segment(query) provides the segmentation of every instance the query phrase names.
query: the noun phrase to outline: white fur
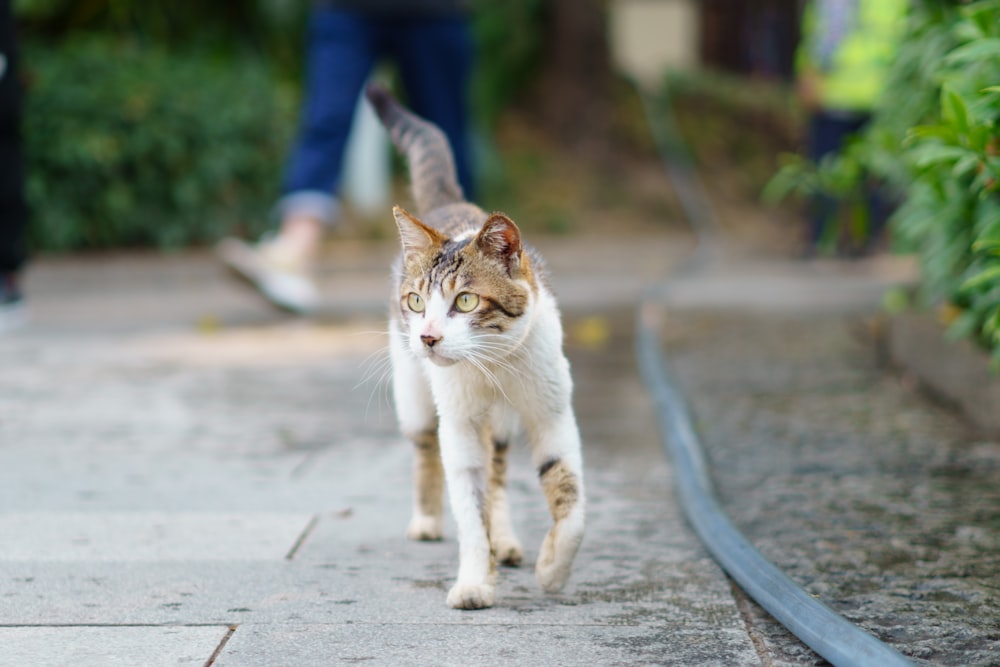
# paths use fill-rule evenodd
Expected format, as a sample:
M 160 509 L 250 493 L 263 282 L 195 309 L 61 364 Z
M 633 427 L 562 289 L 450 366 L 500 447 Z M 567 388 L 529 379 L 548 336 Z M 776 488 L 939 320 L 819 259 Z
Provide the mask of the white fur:
M 447 603 L 456 608 L 478 608 L 492 605 L 495 598 L 495 583 L 491 565 L 490 546 L 477 501 L 486 498 L 491 451 L 481 437 L 484 429 L 505 439 L 512 434 L 516 416 L 525 432 L 536 468 L 557 457 L 578 480 L 579 500 L 572 513 L 548 534 L 535 572 L 541 586 L 550 592 L 561 589 L 569 575 L 570 566 L 583 535 L 583 476 L 579 434 L 571 403 L 572 382 L 568 363 L 562 351 L 563 332 L 554 296 L 540 288 L 512 329 L 500 334 L 471 330 L 462 316 L 449 315 L 450 306 L 439 293 L 430 297 L 423 313 L 404 312 L 402 317 L 408 318 L 408 336 L 399 322 L 392 322 L 390 344 L 394 370 L 394 392 L 400 424 L 404 433 L 420 432 L 438 416 L 440 448 L 450 503 L 457 526 L 460 549 L 460 564 L 456 582 L 449 594 Z M 490 527 L 501 558 L 505 547 L 520 549 L 503 499 L 495 505 Z M 490 359 L 469 360 L 484 344 L 491 349 Z M 430 350 L 421 339 L 422 334 L 441 338 Z

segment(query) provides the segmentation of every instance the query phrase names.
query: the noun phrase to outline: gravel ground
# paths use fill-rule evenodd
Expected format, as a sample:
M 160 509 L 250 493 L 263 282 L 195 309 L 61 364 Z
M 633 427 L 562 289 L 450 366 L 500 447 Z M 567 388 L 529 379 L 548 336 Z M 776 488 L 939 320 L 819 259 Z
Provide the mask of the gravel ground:
M 691 406 L 709 457 L 717 490 L 734 521 L 768 558 L 806 589 L 852 621 L 920 663 L 944 665 L 999 665 L 1000 653 L 1000 442 L 975 433 L 955 412 L 923 395 L 906 377 L 889 371 L 882 362 L 875 321 L 867 312 L 791 314 L 675 310 L 663 330 L 667 358 Z M 786 632 L 751 602 L 745 602 L 757 642 L 769 648 L 775 664 L 823 664 L 813 653 L 788 640 Z

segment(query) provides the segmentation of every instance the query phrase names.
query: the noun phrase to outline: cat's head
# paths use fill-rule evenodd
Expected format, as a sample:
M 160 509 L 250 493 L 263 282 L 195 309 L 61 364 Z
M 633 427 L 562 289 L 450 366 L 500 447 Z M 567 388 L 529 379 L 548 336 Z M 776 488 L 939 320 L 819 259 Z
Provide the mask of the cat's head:
M 517 347 L 527 331 L 534 299 L 535 285 L 530 262 L 522 244 L 520 232 L 514 222 L 503 214 L 495 213 L 484 222 L 481 228 L 450 238 L 412 216 L 397 206 L 393 211 L 399 229 L 403 252 L 398 298 L 402 322 L 412 353 L 443 367 L 462 361 L 469 361 L 475 364 L 501 360 Z

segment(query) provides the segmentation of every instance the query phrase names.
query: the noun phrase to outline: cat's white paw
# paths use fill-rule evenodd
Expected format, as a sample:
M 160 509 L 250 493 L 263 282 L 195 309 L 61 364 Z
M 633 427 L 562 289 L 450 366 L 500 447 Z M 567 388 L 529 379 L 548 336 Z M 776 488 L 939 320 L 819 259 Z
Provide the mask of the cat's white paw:
M 557 593 L 563 589 L 571 573 L 571 567 L 567 565 L 552 563 L 544 563 L 540 560 L 536 565 L 536 581 L 543 590 L 548 593 Z
M 498 539 L 495 545 L 495 552 L 497 561 L 501 564 L 507 566 L 516 567 L 522 564 L 524 552 L 521 545 L 516 538 L 507 538 L 503 539 Z
M 407 537 L 412 540 L 419 541 L 438 541 L 442 539 L 443 535 L 443 523 L 441 518 L 427 515 L 414 515 L 407 530 Z
M 570 549 L 559 549 L 557 542 L 557 532 L 554 528 L 546 535 L 541 548 L 539 558 L 536 564 L 536 581 L 545 592 L 556 593 L 562 590 L 571 574 L 573 557 L 579 542 Z
M 456 583 L 449 592 L 447 602 L 452 608 L 470 610 L 486 608 L 493 606 L 495 599 L 495 585 L 486 583 L 482 584 L 472 584 Z

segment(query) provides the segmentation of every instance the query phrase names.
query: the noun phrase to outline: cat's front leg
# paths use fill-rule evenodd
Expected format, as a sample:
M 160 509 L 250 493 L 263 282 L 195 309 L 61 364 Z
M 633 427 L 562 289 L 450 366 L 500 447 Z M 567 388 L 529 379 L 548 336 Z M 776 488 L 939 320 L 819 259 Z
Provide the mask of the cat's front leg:
M 492 606 L 495 600 L 496 564 L 489 540 L 488 462 L 477 428 L 467 421 L 460 422 L 442 419 L 440 430 L 440 444 L 452 513 L 457 524 L 460 553 L 459 571 L 455 583 L 448 593 L 447 602 L 451 607 L 461 609 L 478 609 Z
M 414 447 L 414 501 L 413 514 L 406 533 L 409 539 L 424 541 L 441 540 L 443 533 L 443 496 L 444 478 L 439 449 L 436 408 L 431 397 L 429 382 L 416 359 L 407 351 L 404 334 L 400 331 L 397 323 L 393 322 L 390 327 L 390 353 L 393 365 L 393 389 L 397 415 L 402 433 L 410 439 Z
M 413 515 L 407 530 L 407 538 L 419 541 L 436 541 L 442 539 L 443 531 L 442 509 L 444 478 L 440 457 L 437 430 L 432 428 L 410 435 L 414 446 L 414 506 Z
M 506 489 L 507 467 L 507 456 L 510 442 L 505 439 L 493 440 L 493 452 L 489 486 L 490 506 L 490 537 L 496 558 L 501 564 L 515 567 L 520 565 L 523 559 L 523 548 L 513 529 Z
M 545 592 L 558 592 L 564 587 L 571 573 L 572 564 L 584 535 L 584 493 L 581 449 L 578 428 L 571 408 L 567 405 L 562 411 L 529 435 L 532 446 L 532 456 L 554 522 L 544 539 L 536 566 L 536 579 Z

